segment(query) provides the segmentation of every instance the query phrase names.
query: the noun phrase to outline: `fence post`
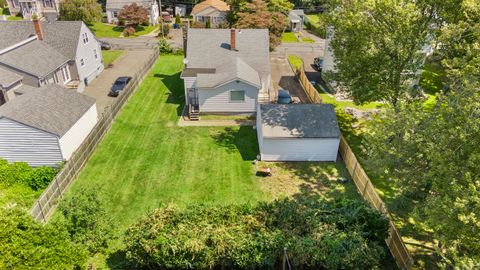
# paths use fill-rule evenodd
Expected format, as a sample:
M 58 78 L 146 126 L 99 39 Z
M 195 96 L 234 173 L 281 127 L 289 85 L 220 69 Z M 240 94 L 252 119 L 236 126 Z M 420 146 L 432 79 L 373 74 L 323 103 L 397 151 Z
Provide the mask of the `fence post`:
M 39 207 L 43 222 L 46 222 L 46 218 L 45 215 L 43 211 L 43 209 L 41 205 L 40 200 L 38 200 L 37 203 L 38 207 Z

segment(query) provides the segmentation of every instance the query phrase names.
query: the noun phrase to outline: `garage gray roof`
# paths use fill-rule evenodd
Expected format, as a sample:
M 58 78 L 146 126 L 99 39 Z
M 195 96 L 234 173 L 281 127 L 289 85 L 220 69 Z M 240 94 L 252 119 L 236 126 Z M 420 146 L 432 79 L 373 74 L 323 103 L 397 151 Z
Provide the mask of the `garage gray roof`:
M 340 138 L 340 130 L 337 121 L 333 105 L 329 104 L 263 104 L 260 106 L 261 112 L 261 125 L 263 137 L 268 138 Z
M 0 67 L 0 89 L 2 88 L 6 88 L 19 81 L 23 78 L 19 75 L 13 72 L 6 69 Z
M 21 94 L 0 107 L 0 117 L 4 117 L 35 128 L 46 131 L 61 137 L 84 115 L 86 111 L 92 107 L 95 103 L 95 99 L 79 93 L 74 90 L 69 90 L 56 84 L 52 84 L 38 88 L 24 86 L 14 91 Z
M 230 29 L 195 29 L 191 28 L 188 30 L 187 49 L 187 69 L 216 69 L 216 74 L 227 72 L 238 72 L 237 66 L 242 65 L 242 74 L 244 68 L 250 77 L 252 72 L 246 70 L 250 68 L 258 73 L 257 77 L 270 74 L 269 57 L 269 35 L 267 29 L 236 29 L 236 50 L 230 50 Z M 229 65 L 236 67 L 231 70 L 226 70 Z M 242 63 L 236 60 L 241 58 Z

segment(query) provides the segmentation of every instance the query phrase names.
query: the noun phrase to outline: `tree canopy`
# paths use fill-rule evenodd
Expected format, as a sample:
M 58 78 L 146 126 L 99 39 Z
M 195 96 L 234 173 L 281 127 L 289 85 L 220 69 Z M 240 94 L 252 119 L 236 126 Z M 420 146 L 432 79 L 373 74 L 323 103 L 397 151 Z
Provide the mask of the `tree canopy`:
M 60 17 L 59 15 L 60 20 L 71 21 L 83 21 L 87 24 L 92 24 L 92 23 L 100 21 L 102 17 L 102 10 L 101 5 L 96 2 L 96 0 L 62 0 L 60 4 Z

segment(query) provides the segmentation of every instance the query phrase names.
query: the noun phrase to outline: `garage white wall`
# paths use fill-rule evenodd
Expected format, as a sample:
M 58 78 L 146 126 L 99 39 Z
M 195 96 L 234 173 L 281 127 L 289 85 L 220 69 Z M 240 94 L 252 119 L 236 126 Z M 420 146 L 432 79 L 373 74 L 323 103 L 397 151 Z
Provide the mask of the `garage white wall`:
M 71 129 L 60 138 L 59 142 L 63 157 L 66 160 L 68 160 L 76 149 L 81 145 L 84 140 L 93 128 L 97 122 L 97 113 L 96 104 L 92 104 L 94 105 L 74 124 Z
M 265 161 L 336 161 L 340 138 L 292 138 L 278 139 L 264 138 L 261 147 L 261 159 Z
M 6 118 L 0 118 L 0 157 L 10 162 L 26 162 L 30 165 L 35 167 L 40 166 L 55 166 L 63 160 L 58 141 L 58 137 L 52 134 L 11 120 Z

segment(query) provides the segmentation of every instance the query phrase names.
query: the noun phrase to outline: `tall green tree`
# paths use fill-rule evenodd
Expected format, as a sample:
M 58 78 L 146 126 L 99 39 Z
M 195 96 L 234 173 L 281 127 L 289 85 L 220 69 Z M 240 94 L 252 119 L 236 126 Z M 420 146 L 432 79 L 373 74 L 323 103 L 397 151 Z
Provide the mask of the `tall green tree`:
M 424 55 L 419 53 L 423 46 L 429 42 L 428 38 L 432 32 L 431 25 L 435 18 L 436 6 L 416 3 L 409 0 L 387 0 L 383 1 L 369 0 L 339 0 L 332 4 L 335 8 L 330 15 L 331 24 L 334 28 L 334 35 L 331 44 L 335 57 L 336 72 L 334 78 L 341 88 L 352 96 L 355 102 L 361 103 L 381 100 L 389 103 L 395 107 L 401 99 L 417 95 L 410 85 L 415 76 L 415 72 L 422 66 Z
M 91 24 L 100 21 L 102 17 L 102 10 L 101 5 L 96 2 L 96 0 L 62 0 L 60 4 L 60 17 L 59 15 L 60 20 L 69 21 L 79 21 L 79 20 L 83 21 L 87 24 Z

